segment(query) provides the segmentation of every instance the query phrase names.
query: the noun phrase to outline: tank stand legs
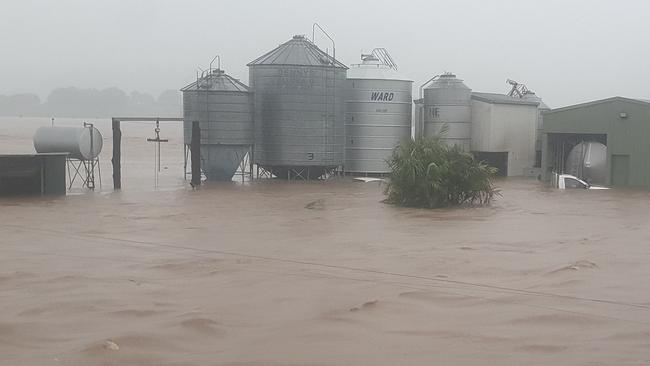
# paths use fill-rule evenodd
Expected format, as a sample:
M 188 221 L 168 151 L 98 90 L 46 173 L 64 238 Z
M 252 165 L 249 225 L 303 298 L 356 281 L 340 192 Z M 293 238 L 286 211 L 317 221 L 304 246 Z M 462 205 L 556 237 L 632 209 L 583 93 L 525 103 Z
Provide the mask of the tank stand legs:
M 82 160 L 69 158 L 66 160 L 66 164 L 68 179 L 68 190 L 70 190 L 77 179 L 79 179 L 82 183 L 82 187 L 94 190 L 95 188 L 95 170 L 98 170 L 100 189 L 101 187 L 101 170 L 99 162 L 99 157 L 91 160 Z

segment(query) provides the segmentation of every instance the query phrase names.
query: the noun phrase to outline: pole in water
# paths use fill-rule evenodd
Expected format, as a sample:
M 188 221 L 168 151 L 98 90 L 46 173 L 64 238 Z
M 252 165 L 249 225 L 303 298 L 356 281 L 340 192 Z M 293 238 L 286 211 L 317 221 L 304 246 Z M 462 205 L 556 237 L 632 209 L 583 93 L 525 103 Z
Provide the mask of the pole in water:
M 155 138 L 148 138 L 147 141 L 155 143 L 154 148 L 154 181 L 155 187 L 158 187 L 159 179 L 160 165 L 161 167 L 160 160 L 160 151 L 161 153 L 160 144 L 163 142 L 168 142 L 169 140 L 160 138 L 160 126 L 158 118 L 156 121 L 155 134 Z
M 113 155 L 111 160 L 113 167 L 113 187 L 117 190 L 121 189 L 121 135 L 120 120 L 112 119 L 113 141 Z
M 191 185 L 194 187 L 198 187 L 201 183 L 201 169 L 200 150 L 201 132 L 200 125 L 198 121 L 193 121 L 192 124 L 191 152 Z

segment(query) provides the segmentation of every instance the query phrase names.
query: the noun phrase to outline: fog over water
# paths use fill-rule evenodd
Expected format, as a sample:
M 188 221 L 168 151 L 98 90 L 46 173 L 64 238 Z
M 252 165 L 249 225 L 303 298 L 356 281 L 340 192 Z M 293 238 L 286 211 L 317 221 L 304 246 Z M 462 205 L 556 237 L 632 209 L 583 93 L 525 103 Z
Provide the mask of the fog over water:
M 507 92 L 506 77 L 524 82 L 552 107 L 617 95 L 649 99 L 650 72 L 645 64 L 650 55 L 650 48 L 646 47 L 650 26 L 646 19 L 650 5 L 644 1 L 548 1 L 540 2 L 501 0 L 489 1 L 332 1 L 326 2 L 288 0 L 281 2 L 257 1 L 86 1 L 76 0 L 46 1 L 4 0 L 0 17 L 0 47 L 3 51 L 0 70 L 0 94 L 37 93 L 43 100 L 52 89 L 67 86 L 102 89 L 115 86 L 128 92 L 138 90 L 155 96 L 168 89 L 178 89 L 194 79 L 197 66 L 205 68 L 214 55 L 221 54 L 224 69 L 247 83 L 248 76 L 247 63 L 296 34 L 311 34 L 312 22 L 319 22 L 335 38 L 337 57 L 346 64 L 357 62 L 361 51 L 367 52 L 376 47 L 386 47 L 397 61 L 404 76 L 415 80 L 416 87 L 432 76 L 445 71 L 455 71 L 474 91 Z M 315 39 L 322 48 L 331 47 L 322 36 Z
M 43 109 L 40 116 L 0 116 L 0 154 L 34 153 L 32 138 L 38 128 L 52 124 L 48 114 L 57 110 L 55 126 L 95 125 L 105 137 L 100 165 L 104 184 L 93 191 L 76 186 L 62 197 L 0 197 L 0 365 L 216 365 L 233 366 L 262 365 L 650 365 L 650 209 L 650 192 L 623 188 L 558 190 L 532 178 L 496 179 L 501 195 L 489 206 L 427 210 L 386 205 L 385 182 L 362 183 L 347 176 L 309 182 L 266 179 L 242 182 L 207 182 L 197 189 L 184 180 L 183 131 L 179 122 L 161 123 L 161 172 L 154 168 L 154 123 L 122 122 L 122 190 L 112 189 L 112 121 L 117 110 L 99 98 L 104 114 L 82 110 L 93 103 L 70 104 L 79 114 L 63 116 L 60 109 Z M 316 20 L 336 39 L 336 58 L 347 64 L 358 62 L 360 53 L 385 46 L 395 58 L 404 77 L 414 79 L 414 89 L 435 74 L 452 70 L 475 91 L 507 93 L 506 77 L 523 82 L 553 107 L 617 95 L 650 99 L 648 2 L 631 1 L 330 1 L 2 0 L 0 10 L 0 107 L 15 94 L 36 93 L 44 103 L 54 88 L 74 87 L 92 94 L 122 95 L 127 114 L 171 105 L 161 97 L 186 85 L 219 53 L 226 72 L 248 83 L 247 63 L 297 34 L 309 35 Z M 315 40 L 323 48 L 330 47 L 321 35 Z M 43 108 L 55 108 L 49 99 Z

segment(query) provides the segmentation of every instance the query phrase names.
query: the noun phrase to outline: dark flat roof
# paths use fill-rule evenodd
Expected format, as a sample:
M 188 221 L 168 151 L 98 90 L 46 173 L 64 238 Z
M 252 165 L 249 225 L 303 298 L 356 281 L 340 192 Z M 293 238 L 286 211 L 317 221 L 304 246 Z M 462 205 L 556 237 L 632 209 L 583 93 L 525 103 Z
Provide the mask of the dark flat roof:
M 0 154 L 0 158 L 22 157 L 29 157 L 48 156 L 67 156 L 70 154 L 68 153 L 34 153 L 32 154 Z

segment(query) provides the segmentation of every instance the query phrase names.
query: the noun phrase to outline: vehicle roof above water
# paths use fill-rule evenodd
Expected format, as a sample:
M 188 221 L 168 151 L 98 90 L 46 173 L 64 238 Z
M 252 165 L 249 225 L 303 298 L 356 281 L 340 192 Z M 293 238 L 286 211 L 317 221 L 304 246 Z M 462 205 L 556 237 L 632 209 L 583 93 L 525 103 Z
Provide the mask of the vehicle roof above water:
M 559 173 L 558 178 L 569 178 L 574 179 L 584 184 L 590 188 L 591 189 L 599 190 L 599 189 L 603 190 L 610 189 L 609 187 L 595 185 L 591 185 L 591 184 L 575 176 L 567 174 L 560 174 Z

